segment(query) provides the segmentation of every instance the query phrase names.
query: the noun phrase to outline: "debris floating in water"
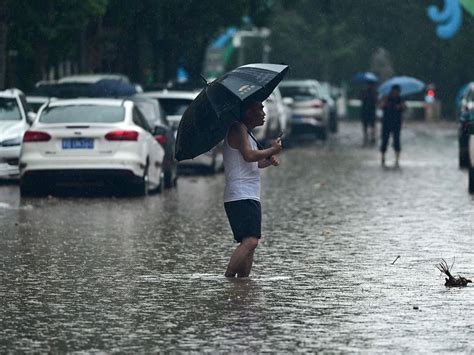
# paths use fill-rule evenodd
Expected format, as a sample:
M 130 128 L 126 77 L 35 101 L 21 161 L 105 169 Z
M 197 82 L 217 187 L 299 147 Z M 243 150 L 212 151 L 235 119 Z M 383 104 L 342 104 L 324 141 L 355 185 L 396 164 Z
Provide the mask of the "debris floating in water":
M 394 265 L 396 261 L 400 258 L 400 255 L 398 255 L 392 263 L 392 265 Z
M 455 277 L 451 275 L 451 271 L 452 269 L 454 264 L 454 260 L 453 259 L 453 263 L 450 268 L 447 263 L 443 258 L 442 262 L 436 265 L 435 264 L 436 268 L 447 276 L 448 276 L 445 280 L 445 286 L 450 287 L 462 287 L 467 286 L 467 284 L 473 282 L 469 279 L 467 279 L 459 275 Z

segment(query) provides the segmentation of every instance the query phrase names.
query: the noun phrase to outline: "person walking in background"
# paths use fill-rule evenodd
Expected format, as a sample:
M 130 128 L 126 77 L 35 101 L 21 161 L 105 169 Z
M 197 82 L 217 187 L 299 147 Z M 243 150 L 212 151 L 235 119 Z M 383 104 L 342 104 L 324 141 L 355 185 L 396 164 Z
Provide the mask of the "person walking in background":
M 400 96 L 400 85 L 393 85 L 388 96 L 382 98 L 380 104 L 380 108 L 383 109 L 382 129 L 381 158 L 382 166 L 385 166 L 385 154 L 387 150 L 390 135 L 393 135 L 393 147 L 395 151 L 396 160 L 394 165 L 398 168 L 401 148 L 400 137 L 402 122 L 402 114 L 406 107 L 405 103 Z
M 363 129 L 363 146 L 367 145 L 369 142 L 369 134 L 368 130 L 370 129 L 370 144 L 375 144 L 375 130 L 376 108 L 377 104 L 378 96 L 375 86 L 375 82 L 370 81 L 367 82 L 367 86 L 361 93 L 360 100 L 361 98 L 361 108 L 360 115 L 362 123 Z
M 251 101 L 243 103 L 241 122 L 235 122 L 230 128 L 224 140 L 224 149 L 223 153 L 225 173 L 224 207 L 236 242 L 240 243 L 232 255 L 225 273 L 225 277 L 248 277 L 252 267 L 254 252 L 261 236 L 260 174 L 259 169 L 271 166 L 278 166 L 279 162 L 275 157 L 282 149 L 280 137 L 273 142 L 270 148 L 259 150 L 256 142 L 251 133 L 252 128 L 263 125 L 265 116 L 262 103 L 258 101 Z

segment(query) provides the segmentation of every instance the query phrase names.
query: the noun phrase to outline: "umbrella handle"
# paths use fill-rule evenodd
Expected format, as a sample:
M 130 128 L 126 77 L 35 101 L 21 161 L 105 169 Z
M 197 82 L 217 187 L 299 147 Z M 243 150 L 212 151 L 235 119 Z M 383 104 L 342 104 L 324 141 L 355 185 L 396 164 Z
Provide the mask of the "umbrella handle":
M 249 130 L 248 133 L 253 140 L 254 140 L 257 145 L 257 148 L 260 150 L 264 150 L 263 146 L 260 143 L 253 135 Z

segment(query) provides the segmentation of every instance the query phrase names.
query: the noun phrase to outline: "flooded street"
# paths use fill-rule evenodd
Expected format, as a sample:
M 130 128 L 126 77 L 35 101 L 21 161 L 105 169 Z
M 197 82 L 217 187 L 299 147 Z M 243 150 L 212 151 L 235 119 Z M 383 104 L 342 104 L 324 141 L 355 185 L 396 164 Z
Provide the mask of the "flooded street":
M 69 351 L 146 352 L 171 351 L 274 352 L 318 351 L 339 352 L 473 352 L 474 322 L 471 315 L 474 307 L 474 287 L 448 289 L 435 265 L 445 258 L 450 265 L 455 257 L 454 273 L 474 278 L 473 201 L 467 190 L 467 172 L 458 169 L 457 125 L 453 124 L 408 124 L 402 133 L 401 169 L 392 168 L 394 158 L 391 147 L 387 156 L 388 169 L 382 169 L 377 148 L 362 148 L 360 124 L 346 123 L 341 125 L 340 132 L 325 144 L 305 144 L 283 151 L 281 167 L 262 171 L 263 238 L 257 251 L 251 278 L 229 281 L 223 275 L 234 244 L 223 206 L 224 175 L 180 177 L 178 189 L 143 198 L 87 197 L 60 197 L 20 199 L 18 185 L 12 184 L 0 185 L 1 326 L 0 331 L 0 352 L 14 351 L 59 352 Z

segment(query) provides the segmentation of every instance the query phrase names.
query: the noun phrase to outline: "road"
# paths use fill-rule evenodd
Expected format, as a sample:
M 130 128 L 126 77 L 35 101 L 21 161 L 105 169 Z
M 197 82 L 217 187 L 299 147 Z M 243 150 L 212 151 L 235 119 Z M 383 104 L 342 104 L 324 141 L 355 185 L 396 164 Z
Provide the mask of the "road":
M 435 265 L 444 258 L 451 264 L 455 256 L 454 273 L 474 278 L 473 201 L 467 190 L 467 173 L 457 168 L 456 125 L 447 123 L 406 125 L 402 134 L 401 169 L 392 168 L 393 152 L 388 155 L 389 168 L 381 169 L 377 148 L 361 148 L 361 130 L 358 124 L 343 123 L 339 133 L 325 144 L 303 144 L 284 151 L 281 166 L 262 171 L 263 240 L 257 250 L 253 273 L 249 279 L 229 281 L 222 276 L 234 246 L 222 204 L 224 176 L 183 176 L 177 189 L 144 198 L 117 198 L 109 196 L 79 196 L 20 199 L 17 184 L 0 185 L 0 213 L 1 307 L 0 352 L 13 351 L 59 352 L 70 351 L 145 352 L 168 351 L 278 352 L 312 351 L 345 352 L 473 352 L 474 325 L 471 314 L 474 307 L 474 286 L 449 290 Z

